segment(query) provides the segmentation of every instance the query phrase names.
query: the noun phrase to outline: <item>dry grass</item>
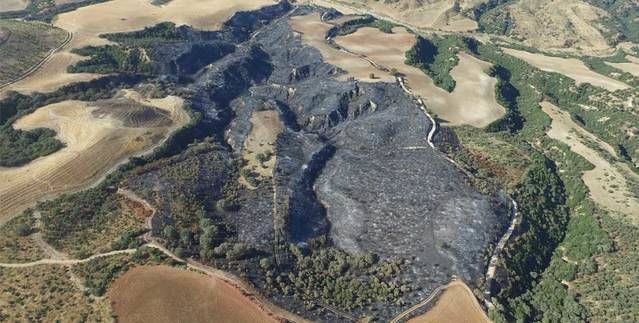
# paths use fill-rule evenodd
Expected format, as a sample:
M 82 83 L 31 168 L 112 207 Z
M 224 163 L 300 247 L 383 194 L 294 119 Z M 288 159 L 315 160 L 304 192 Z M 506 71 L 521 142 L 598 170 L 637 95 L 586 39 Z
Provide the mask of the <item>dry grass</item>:
M 25 0 L 3 0 L 1 1 L 0 2 L 0 12 L 11 11 L 21 10 L 25 9 L 29 1 Z
M 507 48 L 502 48 L 503 52 L 523 60 L 532 65 L 544 71 L 560 73 L 575 80 L 577 84 L 588 83 L 612 91 L 630 88 L 627 84 L 605 76 L 592 71 L 580 60 L 573 58 L 567 58 L 555 57 Z
M 231 285 L 219 279 L 206 276 L 202 274 L 166 266 L 146 266 L 131 269 L 115 281 L 108 293 L 115 313 L 119 322 L 260 322 L 277 322 L 274 318 L 267 314 L 255 303 Z
M 564 0 L 560 1 L 546 0 L 529 0 L 527 1 L 518 1 L 502 9 L 508 11 L 513 21 L 512 34 L 518 37 L 525 39 L 524 43 L 533 47 L 547 49 L 556 49 L 566 51 L 580 52 L 591 55 L 598 55 L 610 53 L 610 46 L 606 40 L 605 29 L 599 22 L 603 19 L 609 18 L 609 14 L 583 0 Z
M 377 63 L 388 68 L 394 68 L 405 76 L 407 83 L 415 93 L 423 98 L 428 108 L 437 114 L 439 118 L 451 125 L 459 125 L 466 124 L 478 127 L 484 127 L 504 115 L 505 111 L 496 101 L 494 88 L 497 80 L 484 73 L 491 65 L 465 53 L 459 53 L 459 64 L 451 70 L 451 76 L 456 80 L 456 89 L 450 93 L 436 86 L 430 78 L 422 71 L 414 67 L 404 64 L 405 54 L 416 42 L 415 36 L 403 28 L 397 27 L 393 29 L 393 34 L 386 34 L 374 28 L 365 27 L 352 34 L 337 38 L 336 42 L 341 46 L 357 53 L 365 55 Z
M 615 149 L 582 128 L 573 121 L 568 113 L 561 110 L 549 102 L 541 102 L 542 110 L 552 118 L 551 128 L 547 132 L 548 136 L 569 145 L 571 150 L 580 155 L 594 165 L 594 169 L 583 173 L 582 179 L 589 189 L 591 196 L 595 202 L 609 210 L 626 215 L 634 224 L 639 224 L 639 200 L 630 193 L 627 181 L 628 176 L 639 179 L 624 163 L 612 164 L 593 149 L 586 145 L 579 136 L 583 136 L 589 140 L 598 144 L 614 157 L 616 154 Z
M 54 322 L 58 320 L 62 322 L 77 322 L 81 321 L 94 322 L 105 322 L 111 320 L 111 313 L 108 299 L 93 299 L 88 297 L 72 283 L 66 267 L 62 266 L 36 266 L 26 268 L 14 269 L 0 268 L 0 318 L 7 322 Z
M 32 75 L 4 90 L 14 90 L 27 93 L 35 91 L 48 92 L 70 83 L 95 79 L 98 75 L 91 74 L 70 74 L 66 72 L 67 67 L 80 61 L 82 57 L 69 53 L 73 49 L 91 45 L 96 46 L 108 44 L 107 40 L 99 38 L 99 34 L 134 31 L 165 21 L 171 21 L 179 25 L 186 24 L 202 29 L 213 30 L 217 29 L 234 13 L 241 10 L 251 10 L 275 3 L 271 0 L 174 0 L 164 6 L 155 6 L 148 0 L 113 0 L 103 3 L 84 7 L 58 16 L 54 22 L 55 26 L 66 30 L 74 34 L 72 41 L 62 50 L 54 55 L 42 68 Z
M 0 262 L 4 263 L 19 262 L 30 262 L 45 258 L 45 254 L 38 244 L 35 241 L 31 235 L 27 236 L 20 236 L 17 232 L 18 225 L 26 225 L 30 227 L 34 227 L 34 218 L 26 214 L 20 216 L 13 219 L 1 227 L 0 228 Z
M 490 321 L 470 289 L 462 281 L 456 281 L 449 284 L 439 297 L 434 307 L 425 314 L 409 320 L 408 323 L 437 323 L 441 322 L 454 323 L 486 323 Z
M 319 50 L 325 62 L 333 65 L 347 72 L 338 78 L 342 80 L 346 80 L 352 77 L 361 81 L 368 82 L 377 82 L 381 81 L 390 82 L 395 82 L 394 77 L 379 71 L 368 62 L 356 56 L 338 50 L 328 45 L 325 40 L 326 33 L 333 25 L 321 21 L 318 13 L 314 13 L 309 15 L 292 17 L 289 22 L 293 30 L 301 34 L 301 38 L 304 43 Z M 370 78 L 370 74 L 374 74 L 375 78 Z
M 622 63 L 618 63 L 606 62 L 606 64 L 619 69 L 623 71 L 639 77 L 639 58 L 638 58 L 631 56 L 626 56 L 626 59 L 630 61 L 628 62 Z
M 167 112 L 173 122 L 170 126 L 158 127 L 126 127 L 117 115 L 92 113 L 97 109 L 91 103 L 78 101 L 66 101 L 42 107 L 35 112 L 16 121 L 14 127 L 20 129 L 31 129 L 41 127 L 55 129 L 58 139 L 65 143 L 66 147 L 55 153 L 35 160 L 25 166 L 0 170 L 0 198 L 3 202 L 0 206 L 0 224 L 39 200 L 52 197 L 59 193 L 77 191 L 88 187 L 96 183 L 111 169 L 131 156 L 142 154 L 156 146 L 173 131 L 186 124 L 190 118 L 182 108 L 183 102 L 180 98 L 171 96 L 163 99 L 144 99 L 134 92 L 124 92 L 124 97 L 130 100 L 132 106 L 145 104 Z
M 455 5 L 459 4 L 461 8 L 471 7 L 473 3 L 484 2 L 481 0 L 461 1 L 447 0 L 407 0 L 389 1 L 367 0 L 341 1 L 339 0 L 310 0 L 310 2 L 326 7 L 331 7 L 345 13 L 373 13 L 387 19 L 399 22 L 419 28 L 431 28 L 449 31 L 467 31 L 474 30 L 478 27 L 476 22 L 460 14 L 454 10 Z
M 251 118 L 252 128 L 244 144 L 243 159 L 248 162 L 245 168 L 257 173 L 263 178 L 272 178 L 273 172 L 276 159 L 274 146 L 278 135 L 283 131 L 284 127 L 279 118 L 277 111 L 271 110 L 254 112 Z M 258 160 L 258 154 L 273 155 L 269 160 L 263 163 Z
M 0 20 L 0 62 L 0 86 L 18 78 L 30 68 L 39 63 L 54 49 L 62 45 L 68 34 L 59 28 L 53 28 L 47 24 L 36 22 L 29 22 L 14 20 Z

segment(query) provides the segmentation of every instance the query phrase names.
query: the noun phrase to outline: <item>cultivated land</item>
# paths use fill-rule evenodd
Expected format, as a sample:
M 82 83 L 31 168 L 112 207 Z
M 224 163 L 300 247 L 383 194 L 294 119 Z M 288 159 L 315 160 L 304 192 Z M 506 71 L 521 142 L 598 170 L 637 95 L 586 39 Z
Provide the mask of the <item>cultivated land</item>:
M 28 0 L 4 0 L 0 2 L 0 12 L 9 11 L 13 11 L 25 9 L 28 3 Z
M 326 41 L 326 34 L 334 25 L 320 21 L 320 13 L 313 13 L 308 15 L 292 17 L 289 21 L 292 29 L 301 34 L 301 38 L 304 44 L 311 46 L 319 50 L 324 61 L 337 67 L 347 72 L 347 73 L 339 76 L 339 79 L 344 80 L 351 78 L 367 82 L 394 82 L 395 78 L 386 73 L 382 73 L 368 62 L 356 56 L 341 51 L 329 45 Z M 376 77 L 373 79 L 369 78 L 372 73 Z
M 353 52 L 364 55 L 378 64 L 387 68 L 394 68 L 403 75 L 409 86 L 415 93 L 423 98 L 428 109 L 434 112 L 445 123 L 452 125 L 461 125 L 466 124 L 478 127 L 483 127 L 500 118 L 505 112 L 504 108 L 497 103 L 495 96 L 495 89 L 496 79 L 487 75 L 486 71 L 492 65 L 465 53 L 458 54 L 459 62 L 451 71 L 451 76 L 456 80 L 456 86 L 452 93 L 448 92 L 434 84 L 431 78 L 419 69 L 405 64 L 405 54 L 416 42 L 415 36 L 403 28 L 395 27 L 392 34 L 386 34 L 375 28 L 365 27 L 352 34 L 335 38 L 336 43 Z
M 505 53 L 521 59 L 534 66 L 544 71 L 551 72 L 556 72 L 567 76 L 575 80 L 577 84 L 584 83 L 588 83 L 612 91 L 629 88 L 630 86 L 624 83 L 597 73 L 591 70 L 580 60 L 573 58 L 567 58 L 555 57 L 508 48 L 501 48 Z
M 478 323 L 482 322 L 486 323 L 491 322 L 483 311 L 483 309 L 467 285 L 460 281 L 454 281 L 446 286 L 444 290 L 438 298 L 434 306 L 426 314 L 410 319 L 408 323 L 435 323 L 439 322 L 460 323 Z
M 633 195 L 627 180 L 638 181 L 639 177 L 630 170 L 626 164 L 620 163 L 613 163 L 602 156 L 602 154 L 587 144 L 586 140 L 592 142 L 612 156 L 616 156 L 615 150 L 575 123 L 567 112 L 561 110 L 549 102 L 541 102 L 542 110 L 552 118 L 552 125 L 546 134 L 551 138 L 556 139 L 570 146 L 571 150 L 580 155 L 594 165 L 594 169 L 584 172 L 582 179 L 587 186 L 594 201 L 609 210 L 626 215 L 634 224 L 639 224 L 639 198 L 636 191 Z
M 164 266 L 137 267 L 128 271 L 118 279 L 114 283 L 108 294 L 116 316 L 119 322 L 140 322 L 144 321 L 163 322 L 276 322 L 278 321 L 267 314 L 256 304 L 249 299 L 239 290 L 221 279 L 207 276 L 200 273 Z
M 98 46 L 110 43 L 105 39 L 99 38 L 100 34 L 132 31 L 167 21 L 171 21 L 179 25 L 186 24 L 200 29 L 213 30 L 217 29 L 234 13 L 241 10 L 252 10 L 274 2 L 270 0 L 253 0 L 249 1 L 233 0 L 174 0 L 163 6 L 154 6 L 147 0 L 115 0 L 85 7 L 57 16 L 53 25 L 74 34 L 72 41 L 60 51 L 52 55 L 48 61 L 37 71 L 28 77 L 0 91 L 0 97 L 8 90 L 13 90 L 28 93 L 35 91 L 48 92 L 70 83 L 91 80 L 100 75 L 83 73 L 75 74 L 67 73 L 67 68 L 83 59 L 81 56 L 71 53 L 71 50 L 90 46 Z
M 363 14 L 372 12 L 383 17 L 402 22 L 412 26 L 423 28 L 430 28 L 448 31 L 469 31 L 477 29 L 477 23 L 469 18 L 464 16 L 453 8 L 458 5 L 461 9 L 469 8 L 476 4 L 483 2 L 482 0 L 461 1 L 443 0 L 435 0 L 419 1 L 411 0 L 389 1 L 359 0 L 351 1 L 329 0 L 310 0 L 310 2 L 327 7 L 332 7 L 344 13 L 358 13 Z
M 189 117 L 182 108 L 183 102 L 180 98 L 172 96 L 161 99 L 146 99 L 132 91 L 124 91 L 119 98 L 97 102 L 65 101 L 40 108 L 35 112 L 16 121 L 13 126 L 17 129 L 27 130 L 41 127 L 50 128 L 57 132 L 57 138 L 66 144 L 66 147 L 48 156 L 37 159 L 22 167 L 0 169 L 0 196 L 3 202 L 0 208 L 0 223 L 4 223 L 13 216 L 39 200 L 52 197 L 59 193 L 75 191 L 91 186 L 101 179 L 106 172 L 129 157 L 151 149 L 161 143 L 168 135 L 188 122 Z
M 64 30 L 50 26 L 46 24 L 38 22 L 27 22 L 15 20 L 0 20 L 0 58 L 0 92 L 4 85 L 18 78 L 49 55 L 52 50 L 62 45 L 68 35 Z

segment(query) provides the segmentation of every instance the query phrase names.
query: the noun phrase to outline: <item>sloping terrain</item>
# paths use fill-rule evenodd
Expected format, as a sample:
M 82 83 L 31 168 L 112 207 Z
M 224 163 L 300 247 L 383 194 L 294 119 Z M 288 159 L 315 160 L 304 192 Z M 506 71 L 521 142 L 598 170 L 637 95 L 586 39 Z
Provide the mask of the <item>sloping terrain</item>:
M 575 0 L 564 1 L 534 0 L 531 1 L 516 1 L 504 6 L 494 9 L 493 13 L 481 18 L 483 27 L 486 31 L 506 34 L 516 39 L 522 40 L 526 45 L 537 48 L 550 49 L 562 49 L 570 51 L 580 52 L 592 55 L 608 53 L 613 45 L 609 35 L 613 32 L 601 22 L 611 17 L 606 11 L 591 5 L 587 1 Z
M 50 128 L 55 130 L 59 139 L 66 144 L 66 148 L 21 167 L 0 170 L 1 183 L 0 192 L 3 202 L 0 208 L 0 218 L 3 222 L 37 201 L 64 192 L 74 191 L 90 186 L 103 177 L 105 172 L 129 157 L 146 151 L 161 143 L 170 133 L 186 124 L 190 118 L 182 108 L 183 101 L 177 97 L 169 97 L 162 99 L 147 99 L 132 91 L 122 93 L 121 97 L 99 102 L 65 101 L 40 108 L 34 113 L 17 120 L 13 126 L 18 129 Z M 123 105 L 128 113 L 122 113 Z M 132 113 L 135 108 L 139 113 Z
M 75 82 L 91 80 L 99 76 L 87 73 L 71 74 L 67 72 L 67 68 L 82 60 L 82 57 L 71 52 L 73 49 L 108 44 L 108 40 L 98 37 L 102 34 L 131 31 L 166 21 L 171 21 L 177 24 L 188 24 L 200 28 L 213 30 L 219 28 L 235 11 L 255 9 L 273 2 L 269 0 L 239 1 L 235 0 L 215 1 L 175 0 L 162 7 L 153 5 L 148 0 L 115 0 L 85 7 L 59 15 L 55 18 L 54 26 L 72 33 L 73 37 L 68 45 L 54 55 L 34 74 L 19 82 L 1 90 L 0 97 L 8 90 L 13 90 L 28 93 L 35 91 L 45 92 L 52 91 L 62 86 Z
M 575 80 L 577 84 L 584 83 L 589 83 L 593 85 L 601 87 L 610 91 L 629 88 L 629 85 L 603 75 L 597 73 L 591 70 L 580 60 L 573 58 L 566 58 L 547 56 L 542 54 L 529 52 L 508 48 L 502 48 L 505 53 L 517 57 L 538 68 L 544 71 L 561 73 Z
M 405 53 L 415 45 L 416 37 L 403 28 L 394 28 L 392 34 L 386 34 L 377 29 L 364 27 L 349 35 L 337 37 L 334 41 L 339 45 L 355 53 L 364 55 L 378 64 L 389 69 L 393 68 L 402 75 L 415 93 L 422 97 L 428 108 L 434 112 L 443 122 L 453 125 L 459 125 L 468 124 L 477 127 L 484 127 L 504 115 L 504 108 L 497 103 L 495 95 L 495 87 L 497 80 L 487 74 L 490 64 L 465 53 L 459 53 L 459 63 L 450 72 L 451 76 L 456 82 L 455 89 L 450 93 L 434 84 L 433 80 L 421 70 L 415 67 L 405 64 Z
M 68 34 L 64 30 L 41 23 L 35 22 L 26 22 L 14 20 L 0 20 L 0 56 L 3 60 L 0 60 L 0 90 L 9 82 L 18 78 L 35 65 L 41 62 L 53 50 L 63 44 Z

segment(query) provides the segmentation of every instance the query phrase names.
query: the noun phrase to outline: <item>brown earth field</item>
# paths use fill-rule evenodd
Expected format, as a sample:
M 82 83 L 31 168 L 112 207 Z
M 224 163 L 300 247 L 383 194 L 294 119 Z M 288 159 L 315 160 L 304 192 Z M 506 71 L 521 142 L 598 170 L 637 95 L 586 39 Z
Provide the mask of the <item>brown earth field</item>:
M 478 127 L 484 127 L 505 115 L 505 109 L 497 103 L 495 95 L 495 87 L 497 80 L 485 73 L 491 65 L 465 53 L 459 53 L 459 64 L 451 70 L 451 76 L 456 80 L 456 86 L 452 94 L 438 87 L 433 83 L 432 79 L 419 69 L 405 64 L 405 54 L 416 42 L 415 36 L 402 27 L 395 27 L 392 34 L 387 34 L 375 28 L 365 27 L 352 34 L 335 38 L 336 43 L 353 52 L 364 55 L 378 64 L 387 68 L 395 68 L 398 72 L 403 74 L 409 87 L 424 100 L 428 109 L 436 113 L 439 118 L 449 125 L 459 125 L 466 124 Z
M 220 279 L 211 277 L 198 273 L 166 266 L 144 266 L 131 269 L 115 281 L 107 293 L 118 321 L 123 323 L 132 322 L 238 322 L 277 322 L 261 305 L 254 302 L 233 286 Z
M 629 88 L 630 86 L 624 83 L 597 73 L 591 70 L 580 60 L 573 58 L 567 58 L 555 57 L 508 48 L 501 48 L 505 53 L 521 59 L 534 66 L 544 71 L 560 73 L 576 81 L 576 84 L 587 83 L 612 91 Z
M 456 281 L 449 284 L 439 297 L 433 308 L 429 310 L 426 314 L 410 319 L 408 323 L 438 323 L 442 322 L 451 323 L 486 323 L 491 322 L 485 313 L 470 289 L 462 282 Z
M 327 44 L 325 39 L 327 31 L 334 26 L 321 21 L 318 13 L 314 13 L 309 15 L 293 17 L 288 21 L 293 30 L 299 33 L 303 42 L 307 45 L 311 46 L 319 50 L 323 58 L 326 62 L 344 70 L 347 74 L 340 75 L 338 79 L 345 80 L 352 77 L 364 82 L 395 82 L 395 78 L 386 73 L 382 73 L 368 62 L 354 55 L 343 52 Z M 372 73 L 376 77 L 373 79 L 369 78 Z
M 572 151 L 580 155 L 594 165 L 593 169 L 583 173 L 582 179 L 587 186 L 594 201 L 608 210 L 625 215 L 632 222 L 639 225 L 639 199 L 631 193 L 627 180 L 632 177 L 637 181 L 639 177 L 631 171 L 627 165 L 622 163 L 613 164 L 594 149 L 585 144 L 583 137 L 597 144 L 611 155 L 616 156 L 614 148 L 579 126 L 571 119 L 569 114 L 548 102 L 541 102 L 542 110 L 552 118 L 551 128 L 547 131 L 547 135 L 568 145 Z
M 72 74 L 66 72 L 68 66 L 73 65 L 84 58 L 71 53 L 72 49 L 81 48 L 87 46 L 98 46 L 108 44 L 108 40 L 97 37 L 101 34 L 133 31 L 162 22 L 170 21 L 180 25 L 187 24 L 199 29 L 214 30 L 219 29 L 224 22 L 237 11 L 246 10 L 252 10 L 275 3 L 271 0 L 173 0 L 164 6 L 155 6 L 148 0 L 113 0 L 98 4 L 84 7 L 56 16 L 53 25 L 73 33 L 73 38 L 69 44 L 56 53 L 37 71 L 26 78 L 0 91 L 0 97 L 9 90 L 13 90 L 26 93 L 37 91 L 42 92 L 49 92 L 69 83 L 89 80 L 99 77 L 99 75 L 82 73 Z
M 0 169 L 0 225 L 39 200 L 50 198 L 60 193 L 76 191 L 90 187 L 100 181 L 108 171 L 132 156 L 146 153 L 158 145 L 175 130 L 182 127 L 189 121 L 189 117 L 183 108 L 183 100 L 173 95 L 162 99 L 146 99 L 133 91 L 123 91 L 117 98 L 98 102 L 66 101 L 46 106 L 17 120 L 13 127 L 26 130 L 43 127 L 56 130 L 58 139 L 67 146 L 51 155 L 39 158 L 21 167 Z

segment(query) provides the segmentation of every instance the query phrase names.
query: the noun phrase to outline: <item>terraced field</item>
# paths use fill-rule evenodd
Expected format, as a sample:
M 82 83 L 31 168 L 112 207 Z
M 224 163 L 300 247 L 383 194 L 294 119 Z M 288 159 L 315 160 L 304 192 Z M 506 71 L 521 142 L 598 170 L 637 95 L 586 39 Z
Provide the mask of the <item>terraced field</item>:
M 66 144 L 65 148 L 51 155 L 37 159 L 25 166 L 0 170 L 0 198 L 4 201 L 0 207 L 0 223 L 4 223 L 19 212 L 39 200 L 64 192 L 75 191 L 92 185 L 102 178 L 106 172 L 130 156 L 142 153 L 156 146 L 173 131 L 185 125 L 190 118 L 182 108 L 183 101 L 179 97 L 170 96 L 163 99 L 147 99 L 132 91 L 125 91 L 117 98 L 96 103 L 77 101 L 65 101 L 40 108 L 35 112 L 16 121 L 13 126 L 18 129 L 30 129 L 42 127 L 54 129 L 59 139 Z M 138 113 L 124 112 L 123 107 L 131 108 Z

